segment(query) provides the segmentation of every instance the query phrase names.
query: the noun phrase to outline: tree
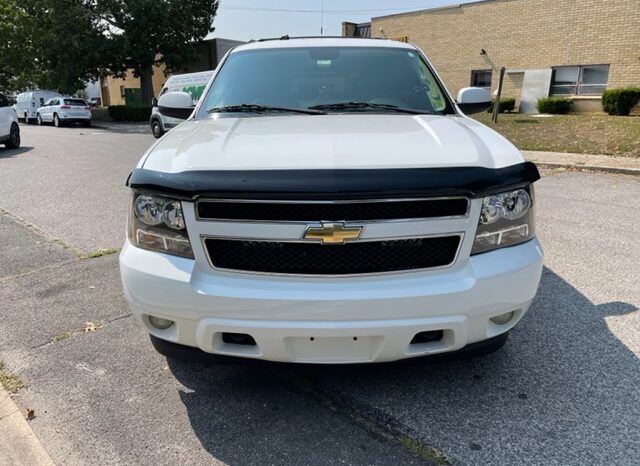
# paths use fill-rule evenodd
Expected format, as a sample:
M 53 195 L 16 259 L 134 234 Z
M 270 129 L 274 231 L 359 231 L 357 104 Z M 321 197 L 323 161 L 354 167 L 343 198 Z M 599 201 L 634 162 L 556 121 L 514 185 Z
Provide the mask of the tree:
M 122 77 L 131 68 L 135 76 L 140 78 L 144 103 L 150 103 L 153 96 L 152 73 L 154 65 L 164 64 L 169 72 L 181 69 L 197 57 L 194 45 L 213 30 L 212 25 L 218 6 L 218 0 L 0 0 L 0 88 L 17 89 L 35 86 L 53 89 L 66 93 L 73 93 L 83 88 L 86 81 L 97 79 L 102 73 Z
M 33 68 L 33 61 L 26 50 L 22 52 L 20 45 L 24 37 L 21 33 L 22 31 L 19 25 L 23 24 L 25 16 L 23 10 L 18 7 L 17 0 L 0 0 L 0 90 L 10 90 L 19 89 L 26 86 L 29 82 L 26 78 L 29 74 L 27 70 Z
M 56 90 L 62 93 L 74 93 L 84 87 L 86 81 L 97 79 L 100 66 L 113 60 L 113 54 L 109 52 L 111 46 L 105 33 L 106 25 L 93 17 L 81 0 L 0 0 L 0 84 L 15 90 L 30 87 L 38 87 Z
M 116 52 L 117 57 L 105 66 L 113 74 L 122 76 L 128 69 L 132 69 L 135 77 L 140 77 L 143 101 L 148 104 L 153 99 L 152 75 L 153 65 L 164 64 L 169 72 L 183 68 L 197 57 L 194 44 L 202 39 L 213 30 L 212 24 L 218 8 L 218 0 L 87 0 L 86 4 L 94 16 L 103 24 L 108 26 L 108 35 L 111 45 L 111 50 Z

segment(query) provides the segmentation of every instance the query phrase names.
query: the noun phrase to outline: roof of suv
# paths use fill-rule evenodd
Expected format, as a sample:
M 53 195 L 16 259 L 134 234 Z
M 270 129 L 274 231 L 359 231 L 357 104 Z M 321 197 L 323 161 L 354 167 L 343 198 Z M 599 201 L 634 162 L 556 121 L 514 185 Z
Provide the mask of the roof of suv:
M 305 47 L 381 47 L 392 48 L 415 49 L 415 47 L 409 44 L 397 41 L 386 39 L 373 39 L 353 38 L 331 37 L 290 38 L 286 36 L 280 39 L 270 39 L 247 43 L 236 47 L 233 51 L 242 51 L 258 49 L 290 48 Z

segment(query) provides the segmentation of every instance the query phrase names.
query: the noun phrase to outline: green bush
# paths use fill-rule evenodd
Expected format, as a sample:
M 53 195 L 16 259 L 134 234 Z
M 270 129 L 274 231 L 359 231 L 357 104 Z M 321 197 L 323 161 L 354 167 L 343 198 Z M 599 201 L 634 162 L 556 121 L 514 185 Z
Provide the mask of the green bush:
M 640 88 L 636 87 L 627 87 L 607 90 L 603 93 L 602 102 L 603 110 L 610 115 L 616 115 L 625 116 L 629 115 L 633 107 L 640 102 Z
M 150 119 L 152 108 L 147 106 L 137 106 L 117 105 L 108 107 L 108 113 L 112 120 L 117 121 L 129 121 L 134 122 L 147 121 Z
M 499 108 L 500 113 L 511 112 L 515 109 L 516 102 L 516 98 L 501 98 L 500 101 L 500 110 Z M 495 104 L 493 100 L 491 105 L 487 111 L 489 113 L 493 113 L 493 108 Z
M 537 108 L 540 113 L 555 114 L 564 114 L 568 113 L 572 104 L 572 100 L 568 98 L 560 97 L 548 97 L 544 98 L 539 98 L 537 102 Z
M 98 107 L 96 108 L 91 108 L 92 117 L 93 121 L 102 121 L 107 122 L 112 121 L 111 118 L 108 113 L 108 109 L 103 107 Z

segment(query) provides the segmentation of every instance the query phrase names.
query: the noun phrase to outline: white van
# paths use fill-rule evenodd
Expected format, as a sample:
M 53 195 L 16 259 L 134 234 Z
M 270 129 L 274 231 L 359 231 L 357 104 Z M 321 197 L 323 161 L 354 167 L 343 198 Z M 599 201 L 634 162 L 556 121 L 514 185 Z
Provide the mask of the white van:
M 38 108 L 44 106 L 45 102 L 52 98 L 63 97 L 58 92 L 46 90 L 34 90 L 18 94 L 16 101 L 16 112 L 19 118 L 24 120 L 28 124 L 32 122 L 35 122 Z
M 192 95 L 194 107 L 198 101 L 210 79 L 213 75 L 214 71 L 206 71 L 202 72 L 170 76 L 157 96 L 159 97 L 168 92 L 186 92 Z M 164 116 L 159 113 L 156 99 L 154 99 L 153 107 L 150 122 L 152 132 L 155 138 L 160 138 L 167 130 L 176 126 L 185 120 Z

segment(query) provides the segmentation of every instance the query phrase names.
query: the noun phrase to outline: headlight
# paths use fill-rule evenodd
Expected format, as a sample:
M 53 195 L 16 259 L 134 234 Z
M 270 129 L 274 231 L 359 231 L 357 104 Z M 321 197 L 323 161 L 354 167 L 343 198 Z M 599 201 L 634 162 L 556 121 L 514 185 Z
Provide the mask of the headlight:
M 193 253 L 187 233 L 186 226 L 182 210 L 182 205 L 180 201 L 152 195 L 138 193 L 134 191 L 132 204 L 129 217 L 128 234 L 131 243 L 140 248 L 193 259 Z
M 533 187 L 531 186 L 526 189 L 519 189 L 487 197 L 483 199 L 482 209 L 474 243 L 471 254 L 476 254 L 518 244 L 532 239 L 535 235 L 535 227 L 533 213 Z
M 134 205 L 134 211 L 136 218 L 140 220 L 147 225 L 153 226 L 158 225 L 163 221 L 163 211 L 166 200 L 148 195 L 139 195 L 135 198 Z
M 162 215 L 162 219 L 167 226 L 173 229 L 178 230 L 185 230 L 185 223 L 183 215 L 182 210 L 181 202 L 177 201 L 168 201 L 164 206 Z

